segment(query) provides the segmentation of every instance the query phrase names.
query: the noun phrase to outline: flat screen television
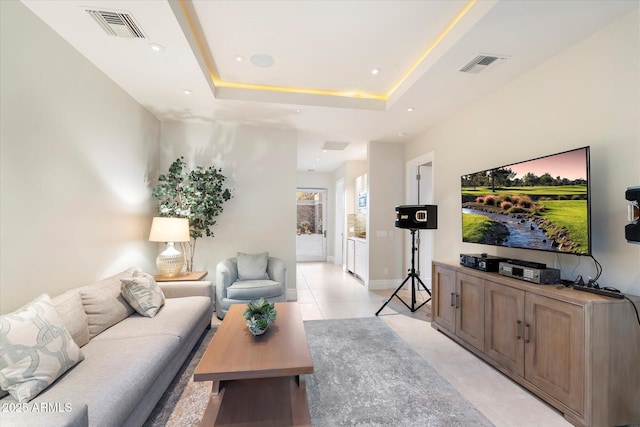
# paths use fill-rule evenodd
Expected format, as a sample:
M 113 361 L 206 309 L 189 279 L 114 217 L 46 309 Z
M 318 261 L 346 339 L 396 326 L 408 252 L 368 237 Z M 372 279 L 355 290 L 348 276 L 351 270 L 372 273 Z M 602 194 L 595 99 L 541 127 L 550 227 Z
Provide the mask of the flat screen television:
M 464 242 L 582 255 L 591 255 L 590 197 L 589 185 L 590 159 L 589 146 L 461 176 L 462 218 L 462 237 Z

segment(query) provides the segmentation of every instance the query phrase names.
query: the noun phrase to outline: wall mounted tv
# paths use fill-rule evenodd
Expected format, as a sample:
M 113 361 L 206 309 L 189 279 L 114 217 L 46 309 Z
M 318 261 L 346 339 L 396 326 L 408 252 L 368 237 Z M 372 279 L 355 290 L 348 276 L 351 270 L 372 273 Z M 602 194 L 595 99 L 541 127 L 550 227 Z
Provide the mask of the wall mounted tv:
M 462 216 L 462 230 L 464 242 L 583 255 L 591 255 L 590 199 L 589 184 L 589 146 L 461 176 Z

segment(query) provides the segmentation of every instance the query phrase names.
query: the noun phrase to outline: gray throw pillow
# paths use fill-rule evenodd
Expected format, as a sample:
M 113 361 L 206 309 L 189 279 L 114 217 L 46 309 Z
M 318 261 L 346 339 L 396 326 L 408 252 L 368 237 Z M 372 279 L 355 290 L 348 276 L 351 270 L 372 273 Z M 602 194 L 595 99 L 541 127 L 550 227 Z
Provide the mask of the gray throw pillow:
M 121 278 L 121 292 L 126 301 L 140 314 L 146 317 L 154 317 L 165 302 L 165 297 L 161 289 L 151 275 L 143 272 L 137 271 L 132 278 Z
M 269 279 L 267 272 L 268 259 L 269 255 L 268 252 L 265 252 L 257 254 L 249 254 L 238 252 L 236 257 L 238 272 L 238 280 L 256 280 Z
M 18 310 L 0 317 L 0 386 L 7 391 L 20 403 L 26 403 L 34 398 L 68 370 L 84 359 L 84 355 L 65 327 L 48 295 L 44 294 Z

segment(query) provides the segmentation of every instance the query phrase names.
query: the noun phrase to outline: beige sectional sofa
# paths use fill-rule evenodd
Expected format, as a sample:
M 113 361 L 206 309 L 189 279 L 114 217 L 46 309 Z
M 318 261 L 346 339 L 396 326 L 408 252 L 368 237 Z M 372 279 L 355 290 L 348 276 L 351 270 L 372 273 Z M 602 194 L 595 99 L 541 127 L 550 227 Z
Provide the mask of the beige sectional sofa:
M 18 426 L 139 426 L 143 424 L 196 344 L 210 325 L 214 309 L 215 289 L 211 282 L 206 281 L 182 283 L 168 282 L 159 284 L 167 300 L 154 317 L 144 317 L 136 313 L 120 294 L 120 278 L 132 276 L 133 268 L 119 274 L 90 285 L 73 289 L 51 299 L 61 320 L 82 352 L 84 359 L 64 374 L 28 403 L 19 404 L 10 394 L 0 399 L 0 423 L 1 427 Z

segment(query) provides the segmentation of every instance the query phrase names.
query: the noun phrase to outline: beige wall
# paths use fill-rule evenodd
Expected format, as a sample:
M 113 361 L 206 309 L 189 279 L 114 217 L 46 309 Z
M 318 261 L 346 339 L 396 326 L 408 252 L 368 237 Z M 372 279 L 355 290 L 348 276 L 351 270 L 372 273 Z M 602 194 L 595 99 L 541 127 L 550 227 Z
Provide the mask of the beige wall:
M 85 284 L 134 265 L 152 268 L 155 250 L 147 241 L 152 207 L 147 179 L 156 157 L 160 123 L 20 3 L 1 1 L 0 6 L 0 68 L 1 175 L 0 246 L 0 312 L 5 313 L 17 308 L 42 293 L 54 295 L 72 287 Z
M 445 122 L 433 128 L 407 146 L 406 160 L 433 150 L 435 154 L 435 200 L 439 208 L 439 225 L 435 237 L 435 259 L 456 259 L 460 253 L 486 253 L 541 262 L 562 267 L 564 278 L 573 278 L 577 273 L 586 277 L 594 275 L 593 262 L 588 258 L 565 255 L 554 256 L 543 252 L 500 248 L 461 243 L 460 198 L 460 175 L 583 146 L 591 145 L 591 169 L 593 254 L 605 269 L 599 284 L 616 287 L 628 293 L 640 294 L 640 245 L 628 244 L 624 238 L 626 215 L 625 188 L 640 184 L 640 33 L 639 11 L 637 10 L 568 49 L 514 82 L 461 111 Z
M 210 123 L 202 124 L 178 122 L 163 122 L 161 129 L 161 150 L 160 169 L 163 174 L 177 157 L 184 156 L 188 164 L 205 166 L 213 164 L 222 169 L 234 197 L 224 204 L 224 209 L 213 229 L 215 237 L 198 239 L 193 270 L 208 270 L 210 280 L 215 280 L 216 265 L 220 260 L 235 256 L 237 252 L 254 253 L 266 251 L 272 256 L 282 258 L 287 263 L 287 285 L 289 298 L 295 298 L 296 189 L 297 131 L 257 127 L 227 123 Z
M 372 289 L 396 287 L 405 276 L 405 266 L 403 262 L 404 257 L 402 244 L 406 230 L 395 229 L 395 206 L 403 204 L 405 195 L 404 184 L 405 146 L 401 144 L 370 142 L 368 146 L 369 208 L 368 240 L 369 246 L 369 268 L 368 287 Z

